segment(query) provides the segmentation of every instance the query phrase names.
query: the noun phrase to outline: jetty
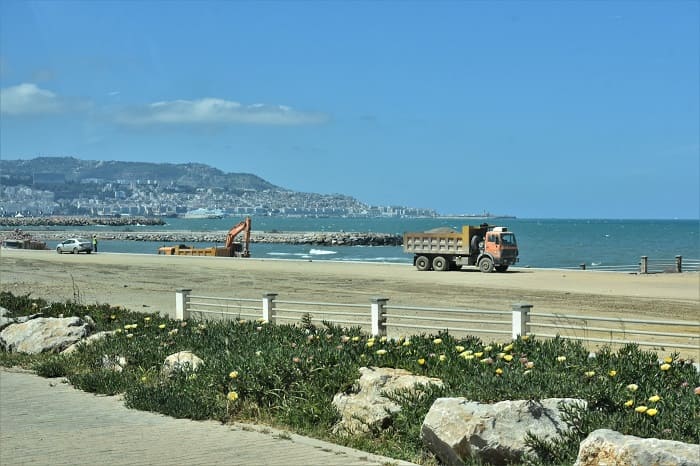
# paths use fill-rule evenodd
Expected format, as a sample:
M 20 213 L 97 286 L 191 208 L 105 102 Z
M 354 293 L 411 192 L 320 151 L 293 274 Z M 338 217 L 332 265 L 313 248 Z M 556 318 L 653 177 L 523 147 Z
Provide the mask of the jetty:
M 368 232 L 281 232 L 251 231 L 250 243 L 290 244 L 326 246 L 400 246 L 403 240 L 402 235 Z M 31 230 L 32 238 L 44 241 L 57 241 L 78 235 L 90 236 L 94 233 L 100 241 L 110 240 L 125 241 L 144 241 L 162 243 L 225 243 L 227 231 L 211 231 L 207 232 L 185 231 L 144 231 L 140 232 L 126 231 L 101 231 L 49 230 Z M 0 232 L 0 236 L 11 232 Z

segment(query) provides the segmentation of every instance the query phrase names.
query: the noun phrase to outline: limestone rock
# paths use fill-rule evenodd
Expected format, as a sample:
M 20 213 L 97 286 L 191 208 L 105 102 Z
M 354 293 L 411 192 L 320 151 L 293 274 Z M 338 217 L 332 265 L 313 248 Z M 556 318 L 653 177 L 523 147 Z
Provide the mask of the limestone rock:
M 560 434 L 568 428 L 562 420 L 558 407 L 559 403 L 586 405 L 584 400 L 554 398 L 537 401 L 524 400 L 504 401 L 493 404 L 485 404 L 461 398 L 439 398 L 434 402 L 423 423 L 421 430 L 422 442 L 446 465 L 463 465 L 466 459 L 476 458 L 485 463 L 496 464 L 516 463 L 520 461 L 524 453 L 529 452 L 525 444 L 526 433 L 530 432 L 540 438 L 551 438 Z
M 418 385 L 435 385 L 442 386 L 442 381 L 438 379 L 415 375 L 402 369 L 366 367 L 360 368 L 361 376 L 353 388 L 352 393 L 339 393 L 334 396 L 333 403 L 341 415 L 341 419 L 334 427 L 334 432 L 350 434 L 367 431 L 369 425 L 378 425 L 385 429 L 391 414 L 400 410 L 400 406 L 389 399 L 383 394 L 409 389 L 413 389 Z
M 19 323 L 23 323 L 36 318 L 41 317 L 41 313 L 34 314 L 26 316 L 14 317 L 10 317 L 10 311 L 4 307 L 0 307 L 0 330 L 5 328 L 12 324 Z
M 116 372 L 122 372 L 124 368 L 127 364 L 126 357 L 116 355 L 112 356 L 103 355 L 102 360 L 102 367 L 108 370 Z
M 70 354 L 76 351 L 80 344 L 89 344 L 104 338 L 108 335 L 112 335 L 115 334 L 115 331 L 102 331 L 90 335 L 86 338 L 79 341 L 71 345 L 61 352 L 64 354 Z
M 623 466 L 646 465 L 669 466 L 700 466 L 700 445 L 652 438 L 646 439 L 628 435 L 606 429 L 600 429 L 591 433 L 580 445 L 578 456 L 574 466 Z
M 16 323 L 8 326 L 0 332 L 0 347 L 10 352 L 19 352 L 31 354 L 36 354 L 44 352 L 59 352 L 81 339 L 89 335 L 92 327 L 79 317 L 69 317 L 67 318 L 37 318 L 21 323 Z
M 169 355 L 165 360 L 161 372 L 165 376 L 169 376 L 178 371 L 196 371 L 200 366 L 204 364 L 204 361 L 193 353 L 189 351 L 183 351 Z

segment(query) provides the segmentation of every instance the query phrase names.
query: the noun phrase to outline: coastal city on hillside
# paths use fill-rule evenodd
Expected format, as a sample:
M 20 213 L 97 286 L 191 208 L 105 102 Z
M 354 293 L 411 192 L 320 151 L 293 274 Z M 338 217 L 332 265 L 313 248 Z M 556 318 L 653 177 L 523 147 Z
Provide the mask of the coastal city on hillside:
M 125 183 L 87 181 L 94 184 L 91 194 L 83 194 L 70 198 L 58 199 L 53 191 L 25 186 L 2 186 L 0 193 L 0 216 L 82 215 L 99 216 L 115 216 L 119 215 L 181 217 L 199 218 L 250 215 L 265 215 L 311 217 L 319 216 L 336 217 L 433 217 L 438 215 L 434 210 L 396 206 L 369 206 L 351 197 L 339 195 L 325 195 L 288 191 L 266 190 L 260 191 L 248 190 L 240 194 L 228 192 L 212 188 L 198 188 L 193 192 L 174 192 L 148 180 Z
M 229 216 L 349 217 L 440 217 L 434 209 L 400 206 L 372 206 L 344 194 L 322 194 L 298 192 L 276 186 L 254 175 L 237 173 L 226 173 L 202 164 L 169 164 L 89 161 L 68 157 L 44 157 L 28 160 L 0 160 L 0 217 L 29 217 L 59 215 L 210 218 Z M 458 215 L 470 217 L 496 217 L 484 211 Z

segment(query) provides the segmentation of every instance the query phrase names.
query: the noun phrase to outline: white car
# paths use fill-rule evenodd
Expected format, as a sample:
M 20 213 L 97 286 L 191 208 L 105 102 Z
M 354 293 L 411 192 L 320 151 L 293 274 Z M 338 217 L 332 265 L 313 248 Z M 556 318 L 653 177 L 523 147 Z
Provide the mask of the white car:
M 60 254 L 65 252 L 75 254 L 82 252 L 89 254 L 92 252 L 92 244 L 88 241 L 83 239 L 77 238 L 72 238 L 64 241 L 58 244 L 56 250 Z

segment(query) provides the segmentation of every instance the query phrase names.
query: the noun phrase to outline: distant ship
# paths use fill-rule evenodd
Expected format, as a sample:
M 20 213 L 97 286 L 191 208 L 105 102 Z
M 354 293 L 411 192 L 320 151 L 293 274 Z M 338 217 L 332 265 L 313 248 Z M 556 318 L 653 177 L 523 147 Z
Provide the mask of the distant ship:
M 224 217 L 223 211 L 216 209 L 216 210 L 201 208 L 189 211 L 182 215 L 182 218 L 189 219 L 219 219 Z

